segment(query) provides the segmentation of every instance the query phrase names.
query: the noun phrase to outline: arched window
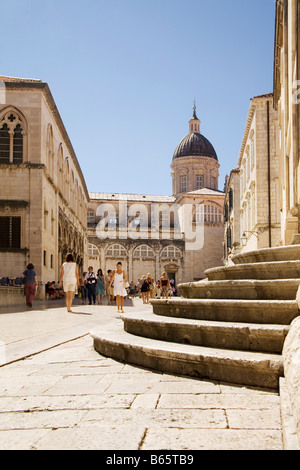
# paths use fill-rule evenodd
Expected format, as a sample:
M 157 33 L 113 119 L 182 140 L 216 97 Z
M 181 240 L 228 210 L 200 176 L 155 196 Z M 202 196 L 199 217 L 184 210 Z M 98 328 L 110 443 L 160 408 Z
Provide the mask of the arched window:
M 181 252 L 178 248 L 173 245 L 171 245 L 164 248 L 163 249 L 161 253 L 161 259 L 177 259 L 182 257 L 182 253 Z
M 51 124 L 48 125 L 47 134 L 47 139 L 46 150 L 47 154 L 46 156 L 47 160 L 46 164 L 50 175 L 53 180 L 54 176 L 54 158 L 53 139 L 53 132 Z
M 24 124 L 21 119 L 17 113 L 10 110 L 4 115 L 0 121 L 0 163 L 4 164 L 7 163 L 12 163 L 19 164 L 23 162 L 23 144 Z
M 10 141 L 9 130 L 7 124 L 4 124 L 0 130 L 0 163 L 9 163 L 10 149 Z
M 58 176 L 58 184 L 59 190 L 60 190 L 62 194 L 64 190 L 64 162 L 63 149 L 61 144 L 60 143 L 58 150 L 57 166 Z
M 20 125 L 19 123 L 14 130 L 13 141 L 13 163 L 22 163 L 23 159 L 23 140 L 22 129 Z
M 147 258 L 151 259 L 155 258 L 155 256 L 154 252 L 151 247 L 150 247 L 147 245 L 141 245 L 137 247 L 136 248 L 133 253 L 133 257 L 136 258 Z
M 122 245 L 118 244 L 113 244 L 115 245 L 111 245 L 107 250 L 106 256 L 108 257 L 117 258 L 125 258 L 127 257 L 127 253 L 125 249 Z
M 92 244 L 88 244 L 88 257 L 91 258 L 98 258 L 100 255 L 99 250 L 96 245 Z
M 196 214 L 196 222 L 205 223 L 218 223 L 216 224 L 222 223 L 222 210 L 219 206 L 211 204 L 206 204 L 204 205 L 202 204 L 197 207 Z

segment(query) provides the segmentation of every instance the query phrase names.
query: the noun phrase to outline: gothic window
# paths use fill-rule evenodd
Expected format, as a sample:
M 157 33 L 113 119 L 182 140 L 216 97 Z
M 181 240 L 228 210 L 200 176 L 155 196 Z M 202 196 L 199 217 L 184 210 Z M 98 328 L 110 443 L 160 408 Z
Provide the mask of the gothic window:
M 64 186 L 64 174 L 63 176 L 64 168 L 64 159 L 62 146 L 61 143 L 58 149 L 57 172 L 58 170 L 58 185 L 59 189 L 63 194 Z
M 0 130 L 0 163 L 9 163 L 10 149 L 10 141 L 9 130 L 7 124 L 4 124 Z
M 16 112 L 8 111 L 2 118 L 0 122 L 0 163 L 4 164 L 8 163 L 12 163 L 19 164 L 23 162 L 23 144 L 24 124 Z
M 140 245 L 134 250 L 133 257 L 136 258 L 151 258 L 151 259 L 155 257 L 154 253 L 151 247 L 150 247 L 146 245 Z
M 23 159 L 23 140 L 22 129 L 19 123 L 14 130 L 13 143 L 13 162 L 16 163 L 22 163 Z
M 47 131 L 47 150 L 46 148 L 47 156 L 47 167 L 50 175 L 53 180 L 54 176 L 54 160 L 53 141 L 53 132 L 52 127 L 49 123 Z
M 13 217 L 7 216 L 9 217 L 0 217 L 0 248 L 9 249 L 17 249 L 21 247 L 21 217 Z

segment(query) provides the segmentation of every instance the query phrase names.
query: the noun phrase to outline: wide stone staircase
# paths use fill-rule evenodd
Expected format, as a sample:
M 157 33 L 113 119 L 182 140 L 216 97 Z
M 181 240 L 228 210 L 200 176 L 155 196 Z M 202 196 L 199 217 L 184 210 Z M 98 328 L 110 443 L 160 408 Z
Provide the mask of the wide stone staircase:
M 104 330 L 95 330 L 90 333 L 94 339 L 94 347 L 101 354 L 129 363 L 157 370 L 176 374 L 240 384 L 271 388 L 278 388 L 279 378 L 283 373 L 282 349 L 291 322 L 299 313 L 297 294 L 300 281 L 300 244 L 282 247 L 259 250 L 234 256 L 232 260 L 234 264 L 206 270 L 206 280 L 178 285 L 180 296 L 165 300 L 159 299 L 151 301 L 153 311 L 143 311 L 122 315 L 123 325 L 118 329 L 113 325 Z

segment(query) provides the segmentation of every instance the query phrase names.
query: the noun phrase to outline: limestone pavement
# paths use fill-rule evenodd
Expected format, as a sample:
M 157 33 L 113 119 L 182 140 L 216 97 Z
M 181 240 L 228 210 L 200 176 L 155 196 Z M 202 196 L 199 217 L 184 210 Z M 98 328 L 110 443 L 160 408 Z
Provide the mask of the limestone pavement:
M 115 306 L 81 305 L 75 301 L 72 314 L 67 312 L 62 302 L 57 300 L 44 302 L 36 301 L 32 310 L 18 307 L 0 308 L 0 363 L 0 450 L 87 450 L 91 449 L 124 450 L 283 450 L 283 445 L 279 393 L 275 391 L 172 375 L 140 368 L 99 355 L 93 348 L 93 341 L 89 333 L 93 326 L 122 323 Z M 151 306 L 143 305 L 140 299 L 125 300 L 125 313 L 135 312 L 139 309 L 152 310 Z

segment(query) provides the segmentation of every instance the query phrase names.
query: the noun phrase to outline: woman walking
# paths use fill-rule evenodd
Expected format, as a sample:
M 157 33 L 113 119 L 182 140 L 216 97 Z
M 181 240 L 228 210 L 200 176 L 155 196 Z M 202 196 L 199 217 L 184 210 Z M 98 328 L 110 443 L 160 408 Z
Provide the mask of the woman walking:
M 97 275 L 97 279 L 96 292 L 98 304 L 102 305 L 102 300 L 104 293 L 105 295 L 104 284 L 104 277 L 101 269 L 98 269 Z
M 112 287 L 110 282 L 112 278 L 112 270 L 109 269 L 107 272 L 107 275 L 105 279 L 106 289 L 106 293 L 108 301 L 108 305 L 113 305 L 114 297 L 113 287 Z
M 161 289 L 161 294 L 163 299 L 168 299 L 169 295 L 169 289 L 171 289 L 171 287 L 169 279 L 165 272 L 163 272 L 162 275 L 161 279 L 160 277 Z
M 77 265 L 74 261 L 73 254 L 68 254 L 66 258 L 66 262 L 62 264 L 59 284 L 61 288 L 63 284 L 63 288 L 66 295 L 66 304 L 68 312 L 72 313 L 71 307 L 75 290 L 77 285 L 79 285 L 79 280 L 78 269 Z
M 37 283 L 37 276 L 32 263 L 29 263 L 26 270 L 22 273 L 22 278 L 25 279 L 25 287 L 26 303 L 29 308 L 33 307 L 32 306 L 32 303 L 35 296 L 36 287 Z
M 125 272 L 122 268 L 122 263 L 118 261 L 117 265 L 117 269 L 113 272 L 112 279 L 111 277 L 109 288 L 111 285 L 113 281 L 114 283 L 114 294 L 116 297 L 117 305 L 118 309 L 118 313 L 124 313 L 123 307 L 124 297 L 127 296 L 127 292 L 124 286 L 127 276 Z

